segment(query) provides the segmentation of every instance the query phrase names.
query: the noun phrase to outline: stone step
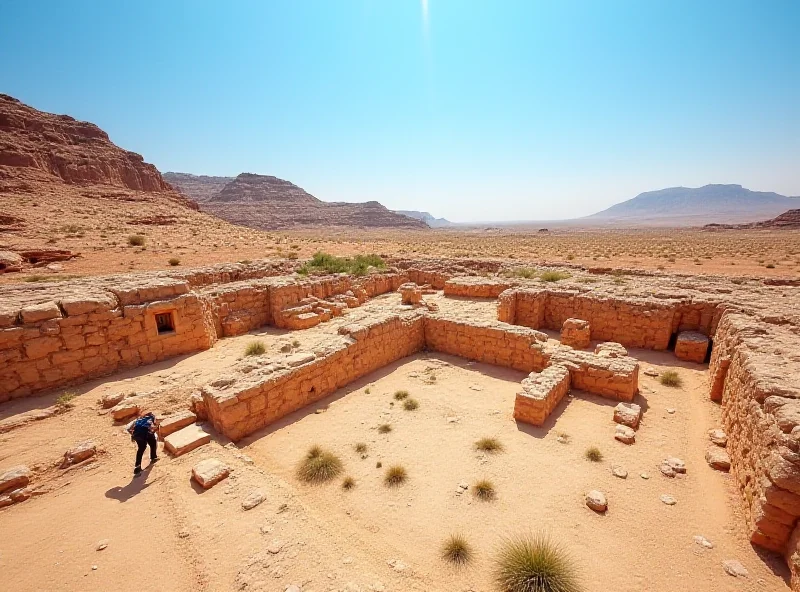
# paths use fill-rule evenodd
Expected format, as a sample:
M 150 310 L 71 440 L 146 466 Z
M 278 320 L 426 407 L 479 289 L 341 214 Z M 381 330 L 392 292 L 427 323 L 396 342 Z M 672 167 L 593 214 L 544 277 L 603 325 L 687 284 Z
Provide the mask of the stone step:
M 196 422 L 198 417 L 192 412 L 188 410 L 185 410 L 164 418 L 159 425 L 159 434 L 162 439 L 179 430 Z
M 166 450 L 175 456 L 180 456 L 210 442 L 211 436 L 202 426 L 193 424 L 182 428 L 166 437 L 164 440 Z

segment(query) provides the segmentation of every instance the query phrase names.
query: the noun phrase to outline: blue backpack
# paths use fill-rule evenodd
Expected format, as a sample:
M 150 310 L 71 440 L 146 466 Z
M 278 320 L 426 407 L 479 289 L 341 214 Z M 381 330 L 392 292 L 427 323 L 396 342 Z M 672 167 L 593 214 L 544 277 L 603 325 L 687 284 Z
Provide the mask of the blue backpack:
M 152 426 L 154 422 L 154 419 L 152 415 L 146 415 L 136 420 L 133 426 L 132 435 L 135 438 L 143 438 L 149 435 Z

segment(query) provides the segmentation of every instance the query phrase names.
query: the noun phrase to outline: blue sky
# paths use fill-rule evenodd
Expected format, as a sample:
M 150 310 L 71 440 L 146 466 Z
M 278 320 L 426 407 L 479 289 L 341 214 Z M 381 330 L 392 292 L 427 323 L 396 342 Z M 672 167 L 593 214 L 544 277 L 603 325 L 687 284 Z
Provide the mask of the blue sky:
M 0 20 L 0 90 L 43 110 L 66 114 L 98 124 L 122 147 L 138 152 L 160 169 L 223 176 L 253 171 L 287 178 L 325 201 L 380 201 L 389 207 L 424 210 L 459 221 L 569 218 L 589 214 L 642 192 L 669 186 L 738 183 L 754 189 L 800 196 L 800 1 L 599 0 L 538 2 L 534 0 L 317 0 L 126 3 L 28 0 L 5 5 Z

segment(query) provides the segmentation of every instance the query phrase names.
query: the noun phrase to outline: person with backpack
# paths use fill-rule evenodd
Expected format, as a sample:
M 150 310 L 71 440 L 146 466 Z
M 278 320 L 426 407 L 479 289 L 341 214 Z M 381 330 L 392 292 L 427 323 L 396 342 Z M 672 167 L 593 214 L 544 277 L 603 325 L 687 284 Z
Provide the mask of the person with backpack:
M 151 465 L 159 460 L 157 453 L 157 441 L 155 433 L 158 428 L 155 416 L 151 411 L 142 415 L 128 425 L 127 431 L 131 436 L 132 441 L 137 444 L 136 462 L 134 470 L 134 476 L 138 476 L 142 472 L 141 463 L 145 449 L 149 444 L 150 450 L 150 461 Z

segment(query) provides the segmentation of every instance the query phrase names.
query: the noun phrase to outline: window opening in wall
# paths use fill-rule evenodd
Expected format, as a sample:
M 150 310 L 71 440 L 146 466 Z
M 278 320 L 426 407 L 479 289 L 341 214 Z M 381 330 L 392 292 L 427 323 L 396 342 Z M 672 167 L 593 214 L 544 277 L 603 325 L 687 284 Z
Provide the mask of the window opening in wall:
M 161 334 L 172 332 L 174 331 L 174 318 L 172 312 L 165 313 L 155 314 L 155 319 L 158 333 Z

